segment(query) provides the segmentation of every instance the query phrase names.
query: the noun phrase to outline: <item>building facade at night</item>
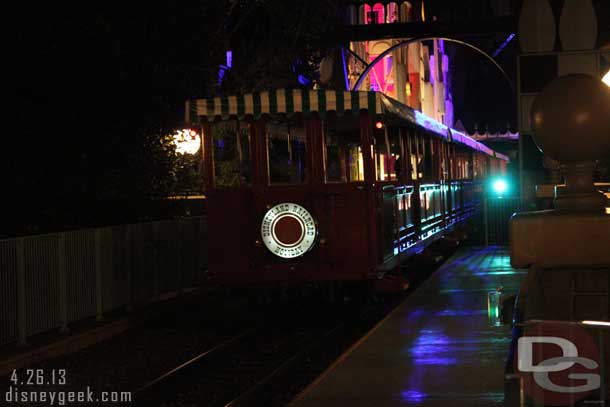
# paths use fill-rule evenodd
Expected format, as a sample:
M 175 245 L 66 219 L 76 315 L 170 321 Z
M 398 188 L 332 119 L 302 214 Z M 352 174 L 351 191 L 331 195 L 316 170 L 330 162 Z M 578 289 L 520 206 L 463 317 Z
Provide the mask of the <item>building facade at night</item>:
M 450 127 L 454 125 L 453 104 L 451 92 L 451 80 L 449 72 L 449 58 L 445 51 L 445 44 L 443 40 L 435 39 L 423 42 L 417 41 L 394 49 L 388 52 L 389 49 L 403 42 L 409 38 L 392 38 L 361 41 L 351 41 L 349 45 L 350 50 L 346 65 L 346 71 L 350 90 L 356 87 L 364 69 L 364 61 L 368 64 L 375 63 L 363 79 L 359 89 L 381 92 L 397 100 Z M 354 5 L 349 7 L 349 24 L 369 26 L 383 24 L 426 22 L 425 2 L 406 2 L 396 3 L 396 2 Z

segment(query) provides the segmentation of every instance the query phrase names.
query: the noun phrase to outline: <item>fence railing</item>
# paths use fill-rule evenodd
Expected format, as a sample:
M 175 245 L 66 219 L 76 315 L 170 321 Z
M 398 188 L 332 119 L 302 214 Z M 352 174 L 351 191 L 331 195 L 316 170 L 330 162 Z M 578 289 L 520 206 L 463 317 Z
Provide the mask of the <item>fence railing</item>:
M 518 197 L 485 197 L 483 203 L 484 237 L 486 245 L 504 245 L 509 244 L 509 222 L 512 215 L 520 210 L 520 201 Z
M 24 345 L 28 336 L 57 328 L 66 329 L 70 323 L 92 317 L 103 318 L 105 312 L 151 300 L 165 293 L 191 287 L 197 282 L 207 265 L 205 217 L 192 217 L 175 220 L 170 220 L 73 231 L 0 240 L 0 345 L 16 341 Z

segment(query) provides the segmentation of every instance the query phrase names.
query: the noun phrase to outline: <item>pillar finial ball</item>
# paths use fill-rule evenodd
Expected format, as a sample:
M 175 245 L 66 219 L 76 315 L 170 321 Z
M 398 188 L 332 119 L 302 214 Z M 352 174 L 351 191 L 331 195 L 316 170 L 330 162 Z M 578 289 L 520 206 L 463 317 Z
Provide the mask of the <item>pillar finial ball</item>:
M 548 156 L 560 162 L 590 161 L 610 157 L 610 87 L 604 84 L 600 79 L 584 74 L 570 74 L 556 79 L 544 88 L 535 99 L 530 113 L 534 133 L 533 138 L 538 147 Z

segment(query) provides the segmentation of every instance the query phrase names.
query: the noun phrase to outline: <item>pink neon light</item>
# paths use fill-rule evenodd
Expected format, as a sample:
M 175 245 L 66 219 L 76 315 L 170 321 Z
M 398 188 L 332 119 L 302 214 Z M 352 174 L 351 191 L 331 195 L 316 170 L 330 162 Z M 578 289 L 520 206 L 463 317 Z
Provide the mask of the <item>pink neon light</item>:
M 379 24 L 383 24 L 385 21 L 385 9 L 383 5 L 379 3 L 378 3 L 373 6 L 373 12 L 376 18 L 376 23 Z

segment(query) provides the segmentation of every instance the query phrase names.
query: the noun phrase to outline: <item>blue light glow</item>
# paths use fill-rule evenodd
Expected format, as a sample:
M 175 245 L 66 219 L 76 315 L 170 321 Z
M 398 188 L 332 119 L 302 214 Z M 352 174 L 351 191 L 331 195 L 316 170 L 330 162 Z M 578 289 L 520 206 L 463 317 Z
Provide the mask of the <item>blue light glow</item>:
M 346 90 L 349 91 L 350 89 L 349 79 L 347 65 L 345 57 L 345 51 L 342 47 L 341 49 L 342 63 L 343 67 L 345 84 L 346 86 Z
M 226 64 L 227 68 L 231 68 L 232 66 L 232 56 L 233 58 L 232 52 L 233 51 L 230 50 L 226 51 Z
M 298 82 L 306 86 L 310 84 L 311 82 L 311 80 L 301 74 L 299 74 L 298 77 Z
M 506 47 L 515 36 L 515 33 L 511 33 L 507 38 L 492 55 L 493 58 L 497 57 L 502 50 Z
M 451 339 L 437 330 L 422 330 L 413 345 L 409 350 L 415 364 L 419 366 L 450 366 L 457 364 L 457 358 L 449 355 L 449 351 L 451 343 Z
M 218 73 L 218 82 L 217 80 L 218 86 L 220 86 L 224 78 L 226 72 L 226 68 L 224 66 L 220 66 Z
M 498 179 L 494 181 L 492 185 L 494 192 L 500 195 L 505 193 L 507 191 L 508 187 L 508 186 L 507 182 L 503 179 Z
M 425 393 L 415 390 L 411 390 L 407 391 L 403 391 L 401 394 L 404 401 L 412 402 L 414 403 L 418 403 L 422 401 L 428 397 L 429 396 Z

